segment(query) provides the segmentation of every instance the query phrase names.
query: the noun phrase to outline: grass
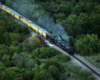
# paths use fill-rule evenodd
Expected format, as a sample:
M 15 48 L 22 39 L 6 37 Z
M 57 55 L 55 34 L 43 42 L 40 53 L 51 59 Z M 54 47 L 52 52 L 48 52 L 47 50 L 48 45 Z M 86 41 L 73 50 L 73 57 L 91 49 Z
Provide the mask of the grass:
M 85 57 L 86 60 L 95 66 L 99 68 L 100 68 L 100 53 L 97 55 L 93 56 Z
M 92 75 L 92 73 L 86 70 L 84 70 L 80 69 L 77 65 L 76 67 L 72 62 L 63 62 L 62 64 L 66 70 L 66 72 L 61 74 L 60 79 L 61 80 L 95 80 L 95 79 Z

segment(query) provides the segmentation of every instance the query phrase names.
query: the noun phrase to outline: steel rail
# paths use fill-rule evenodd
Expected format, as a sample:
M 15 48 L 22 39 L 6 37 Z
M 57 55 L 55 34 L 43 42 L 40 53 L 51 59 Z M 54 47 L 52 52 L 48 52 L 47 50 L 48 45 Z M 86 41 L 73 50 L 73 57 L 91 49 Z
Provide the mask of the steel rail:
M 70 54 L 69 53 L 58 46 L 56 44 L 57 48 L 58 47 L 69 54 L 69 55 L 73 57 L 85 66 L 95 74 L 99 77 L 100 77 L 100 74 L 99 74 L 93 69 L 81 60 L 75 56 Z M 37 32 L 27 25 L 25 26 L 28 26 L 28 28 L 30 28 L 35 32 L 39 35 L 38 36 L 45 40 L 48 40 L 43 37 L 38 33 Z M 25 25 L 25 23 L 21 22 L 23 21 L 17 20 L 17 19 L 13 17 L 15 19 L 18 21 L 19 21 L 23 24 Z M 49 40 L 50 43 L 55 45 L 55 44 L 50 41 Z

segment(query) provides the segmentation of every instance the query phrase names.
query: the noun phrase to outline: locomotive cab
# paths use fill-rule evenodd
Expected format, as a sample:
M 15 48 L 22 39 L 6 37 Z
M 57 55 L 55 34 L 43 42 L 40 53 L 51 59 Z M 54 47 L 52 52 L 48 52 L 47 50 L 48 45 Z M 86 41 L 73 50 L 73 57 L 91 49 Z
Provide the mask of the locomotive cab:
M 66 48 L 68 52 L 72 55 L 74 55 L 74 50 L 68 45 L 66 45 Z

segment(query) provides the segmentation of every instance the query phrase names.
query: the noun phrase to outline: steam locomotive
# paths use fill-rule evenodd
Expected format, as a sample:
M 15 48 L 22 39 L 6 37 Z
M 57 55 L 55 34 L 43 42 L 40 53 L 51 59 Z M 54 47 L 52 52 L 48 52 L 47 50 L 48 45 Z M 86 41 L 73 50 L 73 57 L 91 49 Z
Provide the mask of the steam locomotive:
M 57 37 L 56 37 L 42 28 L 34 23 L 30 20 L 21 15 L 12 9 L 5 5 L 0 2 L 0 9 L 3 10 L 8 13 L 15 18 L 19 20 L 25 24 L 29 27 L 31 28 L 37 33 L 44 38 L 55 44 L 61 48 L 69 53 L 69 54 L 74 55 L 74 52 L 72 48 L 63 41 L 61 40 Z

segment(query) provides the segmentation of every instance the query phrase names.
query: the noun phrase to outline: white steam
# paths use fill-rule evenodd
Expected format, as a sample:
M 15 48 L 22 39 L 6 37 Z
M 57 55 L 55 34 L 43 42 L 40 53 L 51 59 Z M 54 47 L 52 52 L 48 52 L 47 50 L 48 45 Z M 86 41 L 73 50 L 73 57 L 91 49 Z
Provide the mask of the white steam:
M 51 19 L 46 15 L 43 16 L 43 12 L 35 9 L 37 6 L 34 2 L 34 0 L 32 4 L 30 1 L 31 0 L 13 0 L 13 2 L 11 3 L 13 3 L 12 7 L 21 14 L 26 17 L 32 20 L 32 21 L 40 26 L 45 29 L 49 32 L 52 32 L 52 34 L 57 36 L 61 36 L 66 43 L 69 44 L 69 38 L 63 27 L 60 23 L 56 24 L 55 24 L 53 20 Z

